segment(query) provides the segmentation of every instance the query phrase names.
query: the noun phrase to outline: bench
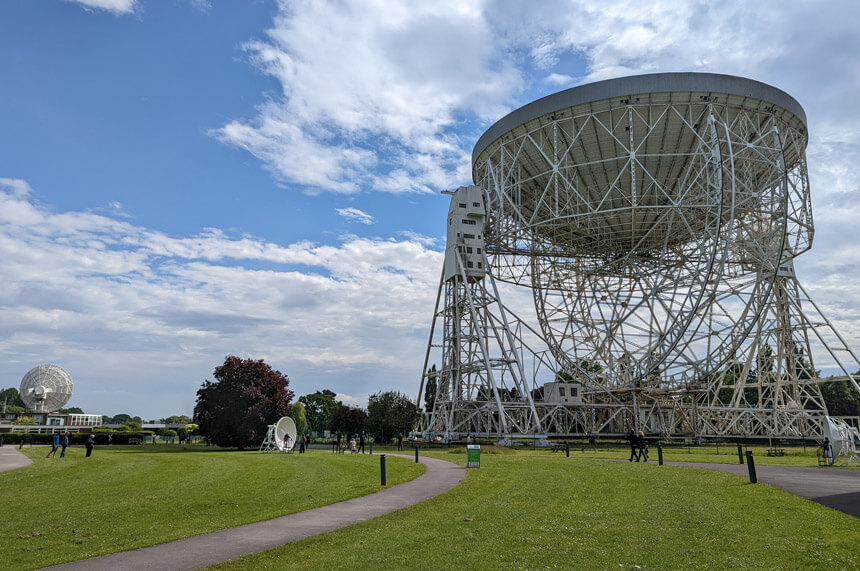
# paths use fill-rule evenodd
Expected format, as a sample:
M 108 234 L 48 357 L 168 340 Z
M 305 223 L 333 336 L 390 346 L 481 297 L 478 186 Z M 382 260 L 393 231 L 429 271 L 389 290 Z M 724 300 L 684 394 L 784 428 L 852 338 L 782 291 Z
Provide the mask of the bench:
M 565 451 L 567 446 L 563 443 L 553 443 L 551 447 L 552 452 L 558 452 Z
M 785 456 L 785 451 L 784 449 L 772 448 L 773 449 L 768 449 L 766 453 L 766 456 L 771 457 L 781 457 Z
M 133 444 L 138 445 L 142 444 L 142 438 L 136 437 L 131 437 L 133 438 L 129 438 L 128 442 L 131 446 Z

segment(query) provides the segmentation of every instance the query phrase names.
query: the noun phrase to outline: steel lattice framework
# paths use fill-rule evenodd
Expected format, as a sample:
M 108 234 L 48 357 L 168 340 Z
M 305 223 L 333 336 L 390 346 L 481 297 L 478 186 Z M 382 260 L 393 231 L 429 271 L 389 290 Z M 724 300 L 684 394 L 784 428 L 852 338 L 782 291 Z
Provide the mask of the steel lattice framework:
M 860 369 L 860 362 L 795 279 L 793 260 L 811 247 L 813 228 L 805 152 L 807 137 L 805 112 L 793 98 L 776 88 L 751 80 L 717 74 L 647 74 L 599 82 L 557 93 L 516 110 L 491 127 L 478 141 L 473 154 L 473 180 L 483 193 L 486 279 L 442 279 L 445 331 L 439 392 L 424 428 L 432 433 L 502 435 L 620 433 L 632 427 L 666 435 L 803 437 L 820 433 L 826 410 L 817 383 L 810 340 L 818 340 L 859 391 L 851 372 Z M 582 401 L 571 405 L 542 401 L 534 379 L 524 379 L 523 355 L 536 353 L 497 344 L 503 355 L 520 354 L 517 392 L 495 390 L 492 379 L 463 370 L 462 363 L 484 360 L 483 372 L 490 369 L 491 347 L 465 348 L 453 329 L 472 326 L 490 305 L 500 308 L 495 279 L 532 290 L 540 340 L 550 349 L 558 375 L 582 384 Z M 521 322 L 502 317 L 501 340 L 509 324 Z M 456 293 L 468 284 L 472 295 Z M 486 304 L 486 291 L 496 292 Z

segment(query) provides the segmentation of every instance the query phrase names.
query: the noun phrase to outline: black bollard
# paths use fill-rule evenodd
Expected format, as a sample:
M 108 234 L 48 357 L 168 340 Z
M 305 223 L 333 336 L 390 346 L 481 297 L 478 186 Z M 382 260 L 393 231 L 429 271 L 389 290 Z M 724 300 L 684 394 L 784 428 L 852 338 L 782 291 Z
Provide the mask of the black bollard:
M 566 457 L 570 458 L 569 457 L 570 453 L 569 445 L 569 441 L 566 441 L 565 444 Z
M 373 452 L 373 441 L 371 441 L 369 447 L 370 453 L 372 456 Z
M 756 474 L 752 451 L 747 450 L 746 454 L 747 464 L 749 473 L 750 483 L 754 484 L 757 483 L 757 479 Z
M 658 465 L 662 466 L 663 464 L 663 455 L 662 444 L 658 442 Z
M 380 457 L 381 479 L 381 485 L 386 487 L 386 455 L 381 453 Z
M 739 464 L 742 465 L 744 464 L 744 458 L 743 453 L 742 446 L 739 442 L 737 445 L 738 456 L 739 460 Z
M 419 461 L 419 449 L 417 445 L 415 447 L 415 463 L 418 463 Z

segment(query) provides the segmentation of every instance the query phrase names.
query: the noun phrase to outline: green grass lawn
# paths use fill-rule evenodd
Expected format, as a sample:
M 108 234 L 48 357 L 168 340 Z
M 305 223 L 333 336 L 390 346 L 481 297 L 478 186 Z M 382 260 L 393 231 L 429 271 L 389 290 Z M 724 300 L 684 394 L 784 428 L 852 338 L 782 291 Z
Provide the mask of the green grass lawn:
M 206 532 L 272 518 L 380 491 L 379 456 L 336 455 L 319 449 L 306 454 L 261 454 L 255 451 L 241 452 L 166 445 L 96 447 L 92 458 L 85 458 L 83 447 L 70 447 L 66 458 L 45 458 L 49 447 L 24 447 L 23 452 L 35 461 L 31 467 L 0 473 L 0 496 L 3 500 L 0 521 L 0 568 L 4 570 L 35 568 L 170 541 Z M 388 458 L 386 479 L 389 486 L 412 479 L 424 472 L 424 466 L 404 459 Z
M 470 470 L 464 483 L 448 492 L 405 510 L 256 555 L 219 565 L 215 569 L 488 569 L 511 568 L 534 569 L 655 569 L 678 568 L 715 569 L 854 569 L 860 567 L 860 520 L 762 484 L 750 485 L 744 477 L 693 468 L 592 461 L 542 451 L 518 451 L 514 453 L 482 454 L 482 468 Z M 465 455 L 435 451 L 426 453 L 465 464 Z
M 708 444 L 701 446 L 665 445 L 663 449 L 664 461 L 719 463 L 738 464 L 737 446 L 733 444 Z M 756 465 L 804 466 L 817 467 L 817 448 L 813 446 L 790 446 L 778 447 L 784 450 L 785 456 L 767 457 L 768 446 L 764 445 L 743 446 L 744 451 L 749 450 L 753 451 Z M 586 445 L 577 445 L 570 448 L 571 457 L 584 458 L 599 458 L 628 459 L 630 455 L 629 447 L 621 445 L 617 446 L 599 445 L 595 449 Z M 658 449 L 656 444 L 649 446 L 649 461 L 657 463 L 658 459 Z M 556 455 L 565 453 L 556 451 Z

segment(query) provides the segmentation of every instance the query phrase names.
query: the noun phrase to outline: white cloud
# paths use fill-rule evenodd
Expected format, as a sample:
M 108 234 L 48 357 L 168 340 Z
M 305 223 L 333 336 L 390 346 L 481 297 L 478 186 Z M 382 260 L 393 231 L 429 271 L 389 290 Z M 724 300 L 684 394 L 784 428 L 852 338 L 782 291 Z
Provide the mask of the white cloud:
M 255 154 L 282 180 L 303 186 L 310 191 L 354 192 L 363 188 L 394 192 L 427 192 L 447 187 L 469 173 L 469 140 L 462 141 L 456 131 L 461 121 L 500 114 L 512 90 L 519 84 L 519 73 L 505 61 L 496 59 L 493 38 L 482 16 L 481 3 L 456 1 L 425 3 L 378 1 L 332 5 L 313 2 L 279 2 L 279 12 L 265 40 L 249 42 L 246 48 L 260 70 L 280 81 L 283 94 L 259 105 L 256 118 L 233 121 L 213 133 L 221 140 Z
M 369 225 L 374 223 L 374 219 L 371 215 L 353 207 L 347 207 L 349 208 L 336 209 L 337 214 L 352 222 L 356 222 Z
M 138 0 L 65 0 L 77 3 L 88 9 L 93 9 L 109 11 L 117 15 L 130 14 L 134 13 L 140 9 L 140 5 Z
M 573 86 L 575 79 L 569 75 L 565 74 L 551 73 L 546 77 L 544 81 L 550 85 L 559 86 Z
M 0 296 L 0 386 L 15 386 L 28 369 L 41 362 L 55 362 L 67 368 L 76 380 L 76 402 L 94 412 L 115 414 L 123 393 L 133 394 L 141 415 L 155 417 L 190 411 L 196 389 L 228 353 L 263 359 L 291 376 L 294 390 L 302 394 L 323 387 L 361 397 L 384 386 L 410 393 L 416 390 L 427 322 L 435 298 L 441 255 L 418 241 L 350 238 L 337 245 L 302 243 L 279 245 L 249 236 L 233 237 L 213 228 L 195 236 L 176 238 L 100 214 L 81 212 L 54 213 L 8 188 L 27 188 L 23 180 L 11 185 L 4 181 L 0 196 L 0 270 L 5 280 Z M 270 269 L 254 269 L 264 262 Z

